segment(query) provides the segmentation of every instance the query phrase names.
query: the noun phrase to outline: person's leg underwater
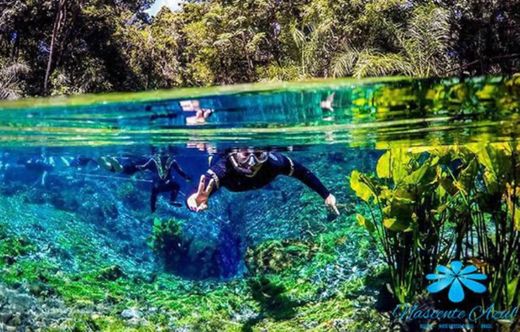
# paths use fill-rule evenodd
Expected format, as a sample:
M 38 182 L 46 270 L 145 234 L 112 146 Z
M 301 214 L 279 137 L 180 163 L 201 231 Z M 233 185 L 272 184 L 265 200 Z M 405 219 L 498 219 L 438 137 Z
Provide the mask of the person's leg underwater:
M 157 200 L 159 193 L 170 192 L 170 198 L 169 203 L 174 206 L 178 207 L 182 206 L 182 203 L 176 201 L 180 189 L 180 185 L 177 182 L 171 181 L 167 183 L 153 183 L 151 192 L 150 203 L 150 209 L 153 214 L 156 210 Z
M 178 194 L 180 190 L 180 185 L 176 182 L 172 182 L 174 181 L 170 182 L 168 190 L 170 191 L 170 204 L 174 206 L 179 207 L 183 205 L 182 203 L 178 202 L 177 201 Z

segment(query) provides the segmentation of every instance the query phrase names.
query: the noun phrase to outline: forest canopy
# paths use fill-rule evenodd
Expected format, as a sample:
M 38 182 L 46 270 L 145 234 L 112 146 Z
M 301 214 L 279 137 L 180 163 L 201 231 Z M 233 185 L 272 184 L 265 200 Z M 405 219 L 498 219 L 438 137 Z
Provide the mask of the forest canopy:
M 132 91 L 179 87 L 215 85 L 274 80 L 294 80 L 315 77 L 325 77 L 406 75 L 415 77 L 502 74 L 517 72 L 520 67 L 520 1 L 462 0 L 413 1 L 409 0 L 214 0 L 185 2 L 179 10 L 174 12 L 164 7 L 154 18 L 145 13 L 154 0 L 15 0 L 0 2 L 0 99 L 37 95 L 49 95 L 112 91 Z

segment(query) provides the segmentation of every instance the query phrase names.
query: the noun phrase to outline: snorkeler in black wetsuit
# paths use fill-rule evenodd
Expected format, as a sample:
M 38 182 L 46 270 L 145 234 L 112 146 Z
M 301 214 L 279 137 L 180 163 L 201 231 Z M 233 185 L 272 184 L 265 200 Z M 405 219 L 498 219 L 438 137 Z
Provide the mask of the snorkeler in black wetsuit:
M 284 175 L 293 177 L 299 180 L 315 191 L 325 200 L 325 204 L 330 208 L 339 216 L 339 212 L 336 206 L 336 199 L 313 173 L 302 165 L 279 153 L 253 149 L 242 149 L 228 154 L 226 158 L 223 158 L 218 161 L 201 177 L 197 191 L 188 197 L 187 202 L 188 208 L 192 211 L 198 212 L 207 209 L 210 195 L 221 187 L 225 187 L 231 191 L 239 192 L 262 188 L 271 182 L 279 175 Z
M 191 179 L 181 168 L 176 160 L 171 156 L 162 153 L 155 154 L 150 157 L 121 157 L 117 158 L 111 157 L 103 157 L 97 162 L 105 168 L 113 172 L 121 172 L 128 175 L 132 175 L 139 171 L 144 171 L 149 170 L 152 174 L 152 185 L 150 201 L 150 206 L 152 213 L 156 211 L 156 205 L 158 194 L 165 192 L 170 192 L 170 204 L 177 206 L 181 205 L 176 201 L 180 186 L 175 180 L 174 171 L 181 175 L 186 181 Z

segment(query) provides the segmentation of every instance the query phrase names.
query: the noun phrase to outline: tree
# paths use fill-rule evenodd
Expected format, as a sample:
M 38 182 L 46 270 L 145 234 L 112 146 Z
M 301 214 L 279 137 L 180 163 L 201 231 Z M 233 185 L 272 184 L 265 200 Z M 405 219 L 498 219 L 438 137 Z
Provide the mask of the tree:
M 53 57 L 58 37 L 59 38 L 63 28 L 63 26 L 66 20 L 67 10 L 67 0 L 59 0 L 58 5 L 56 16 L 54 22 L 52 33 L 50 46 L 48 58 L 44 81 L 44 92 L 46 95 L 48 88 L 48 83 L 49 77 L 51 73 L 53 62 Z
M 470 74 L 478 74 L 508 72 L 518 71 L 520 67 L 520 1 L 497 1 L 485 0 L 476 2 L 465 0 L 454 1 L 447 0 L 443 1 L 450 10 L 450 24 L 452 32 L 452 47 L 457 57 L 459 68 L 458 73 L 466 72 Z
M 291 1 L 269 0 L 213 0 L 185 2 L 179 11 L 164 9 L 153 19 L 143 12 L 154 1 L 150 0 L 121 1 L 117 0 L 14 0 L 0 2 L 0 62 L 5 67 L 23 62 L 30 70 L 19 76 L 21 95 L 69 94 L 89 92 L 146 90 L 150 89 L 252 82 L 275 79 L 290 80 L 313 77 L 404 75 L 421 77 L 514 72 L 520 69 L 520 2 L 484 0 L 478 3 L 467 0 L 379 0 L 361 1 L 339 0 L 299 0 Z
M 23 96 L 22 81 L 22 77 L 29 72 L 29 67 L 24 64 L 18 63 L 7 66 L 1 66 L 0 73 L 0 100 L 5 99 L 16 99 Z

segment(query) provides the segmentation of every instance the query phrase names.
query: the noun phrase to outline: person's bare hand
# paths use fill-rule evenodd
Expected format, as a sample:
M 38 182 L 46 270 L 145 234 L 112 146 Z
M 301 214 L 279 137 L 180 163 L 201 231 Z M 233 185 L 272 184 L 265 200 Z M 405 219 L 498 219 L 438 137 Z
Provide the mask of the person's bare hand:
M 331 209 L 335 214 L 339 216 L 340 214 L 339 210 L 338 210 L 335 196 L 331 194 L 329 194 L 329 195 L 325 200 L 325 205 Z
M 202 211 L 208 208 L 208 204 L 209 196 L 212 192 L 215 181 L 212 178 L 209 182 L 207 186 L 205 186 L 205 177 L 203 174 L 200 179 L 198 188 L 197 192 L 193 194 L 188 198 L 187 203 L 188 207 L 191 211 L 198 212 Z

